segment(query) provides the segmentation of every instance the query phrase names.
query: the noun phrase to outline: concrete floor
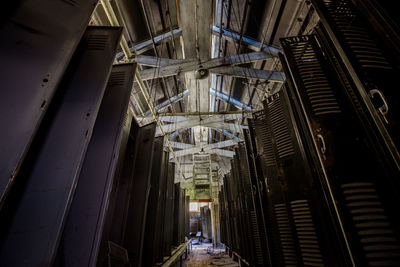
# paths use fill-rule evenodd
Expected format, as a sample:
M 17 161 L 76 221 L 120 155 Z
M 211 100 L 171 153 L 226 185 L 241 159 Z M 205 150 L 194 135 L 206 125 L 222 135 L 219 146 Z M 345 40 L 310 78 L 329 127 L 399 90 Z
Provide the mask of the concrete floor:
M 228 267 L 235 267 L 240 265 L 231 259 L 225 252 L 225 248 L 221 248 L 213 249 L 212 244 L 203 243 L 199 245 L 194 245 L 189 255 L 188 259 L 183 262 L 183 267 L 204 267 L 202 266 L 209 267 L 221 266 Z

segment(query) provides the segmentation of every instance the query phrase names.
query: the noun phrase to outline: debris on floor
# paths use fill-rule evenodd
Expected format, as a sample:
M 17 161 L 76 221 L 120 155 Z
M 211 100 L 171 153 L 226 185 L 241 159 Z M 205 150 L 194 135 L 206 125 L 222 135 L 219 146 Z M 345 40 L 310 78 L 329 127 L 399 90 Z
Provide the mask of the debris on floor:
M 206 244 L 204 243 L 193 247 L 189 255 L 188 259 L 183 262 L 183 267 L 214 267 L 218 266 L 231 267 L 237 267 L 240 265 L 231 259 L 225 252 L 225 248 L 213 248 L 211 244 Z

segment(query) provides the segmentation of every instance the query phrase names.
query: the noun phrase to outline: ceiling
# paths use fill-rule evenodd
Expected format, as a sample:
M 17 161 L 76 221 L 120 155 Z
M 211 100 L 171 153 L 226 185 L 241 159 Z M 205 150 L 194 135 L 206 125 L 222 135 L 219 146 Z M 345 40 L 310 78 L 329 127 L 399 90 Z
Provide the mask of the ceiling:
M 283 37 L 310 33 L 319 20 L 308 0 L 130 0 L 100 0 L 91 21 L 90 25 L 124 26 L 123 36 L 116 62 L 136 61 L 139 67 L 130 102 L 132 113 L 139 126 L 156 121 L 158 125 L 157 134 L 166 136 L 166 149 L 174 152 L 170 154 L 171 159 L 178 163 L 178 172 L 184 181 L 193 175 L 193 153 L 210 153 L 211 167 L 221 175 L 230 170 L 230 160 L 234 154 L 234 146 L 243 139 L 242 132 L 247 127 L 244 118 L 251 116 L 251 112 L 262 109 L 262 102 L 265 97 L 278 91 L 285 80 L 279 61 L 280 44 L 279 39 Z

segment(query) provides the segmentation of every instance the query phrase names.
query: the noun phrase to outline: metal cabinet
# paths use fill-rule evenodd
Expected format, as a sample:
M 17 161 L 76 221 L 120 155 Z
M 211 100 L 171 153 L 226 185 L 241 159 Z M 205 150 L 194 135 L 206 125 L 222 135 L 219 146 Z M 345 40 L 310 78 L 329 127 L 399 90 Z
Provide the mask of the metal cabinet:
M 2 83 L 0 95 L 0 122 L 2 129 L 0 136 L 0 207 L 3 202 L 8 191 L 15 180 L 24 158 L 43 117 L 60 82 L 72 56 L 86 28 L 97 1 L 91 0 L 76 1 L 29 0 L 13 2 L 2 7 L 2 13 L 0 35 L 0 59 L 2 66 L 0 77 Z
M 51 265 L 55 256 L 67 214 L 79 176 L 81 168 L 99 109 L 114 58 L 122 28 L 90 27 L 86 32 L 53 99 L 40 130 L 40 134 L 35 141 L 35 149 L 30 150 L 30 159 L 24 166 L 19 179 L 25 182 L 20 184 L 19 192 L 15 192 L 14 198 L 8 204 L 15 209 L 7 214 L 9 222 L 0 254 L 0 260 L 7 265 Z
M 107 214 L 107 209 L 118 163 L 125 155 L 119 152 L 127 145 L 127 139 L 123 137 L 123 128 L 131 126 L 130 118 L 127 114 L 130 95 L 132 88 L 135 64 L 122 64 L 113 66 L 103 98 L 83 164 L 61 240 L 56 263 L 61 266 L 96 266 L 98 253 L 100 247 L 104 224 Z
M 385 161 L 377 152 L 370 134 L 373 129 L 367 129 L 358 107 L 362 105 L 352 93 L 352 83 L 347 80 L 343 70 L 324 46 L 324 42 L 312 35 L 281 39 L 285 54 L 286 70 L 290 81 L 289 91 L 294 105 L 301 134 L 305 138 L 310 160 L 322 189 L 328 207 L 341 245 L 343 258 L 347 264 L 366 265 L 399 264 L 400 254 L 397 206 L 393 204 L 398 202 L 398 188 Z

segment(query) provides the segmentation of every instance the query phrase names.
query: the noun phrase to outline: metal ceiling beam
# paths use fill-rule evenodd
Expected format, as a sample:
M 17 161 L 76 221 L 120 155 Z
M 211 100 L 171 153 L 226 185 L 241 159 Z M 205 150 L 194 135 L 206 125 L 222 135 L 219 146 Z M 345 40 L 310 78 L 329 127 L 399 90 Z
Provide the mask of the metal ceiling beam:
M 225 157 L 233 158 L 235 156 L 235 152 L 233 151 L 227 150 L 217 149 L 213 149 L 215 150 L 211 150 L 213 154 L 216 154 L 220 156 Z
M 181 129 L 176 131 L 175 131 L 168 136 L 168 139 L 171 140 L 178 136 L 181 132 L 182 133 L 188 129 Z
M 199 62 L 198 60 L 190 59 L 182 60 L 181 62 L 177 62 L 171 65 L 167 65 L 161 66 L 157 68 L 153 68 L 140 71 L 143 80 L 147 80 L 164 77 L 167 77 L 179 74 L 179 73 L 190 72 L 195 71 L 199 69 L 207 69 L 211 71 L 215 68 L 226 66 L 232 66 L 254 62 L 266 59 L 272 57 L 269 54 L 261 51 L 262 52 L 254 52 L 243 54 L 235 55 L 219 58 L 203 60 Z M 148 63 L 156 64 L 158 62 L 165 62 L 169 59 L 154 59 L 154 57 L 140 56 L 138 60 Z
M 244 36 L 242 36 L 241 42 L 245 44 L 251 49 L 256 51 L 260 51 L 260 46 L 262 51 L 265 51 L 271 53 L 271 55 L 276 56 L 281 52 L 281 50 L 265 44 L 261 44 L 261 42 L 250 37 Z M 226 29 L 220 29 L 222 28 L 216 26 L 212 26 L 212 32 L 213 34 L 219 36 L 222 32 L 222 36 L 228 39 L 233 40 L 237 42 L 239 42 L 241 37 L 240 34 Z
M 211 118 L 203 119 L 205 120 L 198 118 L 192 118 L 192 120 L 184 121 L 171 124 L 167 124 L 163 125 L 163 130 L 165 133 L 169 133 L 182 129 L 193 128 L 197 126 L 227 130 L 236 132 L 240 132 L 244 129 L 248 129 L 248 127 L 247 126 L 239 125 L 232 123 L 227 123 L 222 120 L 220 120 L 216 118 L 210 117 Z M 161 129 L 159 126 L 156 131 L 156 135 L 161 135 L 162 133 Z
M 175 96 L 174 96 L 167 100 L 155 106 L 156 111 L 158 112 L 168 106 L 181 100 L 185 97 L 188 96 L 189 92 L 190 91 L 186 90 L 185 91 Z M 149 109 L 144 115 L 143 117 L 147 117 L 151 116 L 151 112 Z
M 206 125 L 203 126 L 214 129 L 216 129 L 229 130 L 227 131 L 242 133 L 243 129 L 248 129 L 248 126 L 240 125 L 232 123 L 210 123 Z
M 219 149 L 209 149 L 211 150 L 203 151 L 210 154 L 216 154 L 220 156 L 226 157 L 230 157 L 230 158 L 234 157 L 235 153 L 234 151 Z M 190 151 L 184 151 L 186 150 L 177 151 L 175 152 L 177 157 L 181 157 L 201 152 L 201 149 L 195 148 L 197 149 L 193 149 Z
M 237 67 L 225 66 L 227 67 L 222 67 L 214 68 L 210 69 L 210 72 L 220 75 L 228 75 L 236 77 L 245 78 L 259 79 L 272 81 L 275 82 L 279 82 L 283 83 L 286 79 L 285 75 L 283 72 L 279 72 L 267 70 L 254 69 L 250 68 Z
M 180 142 L 170 141 L 170 143 L 173 148 L 184 149 L 188 149 L 194 147 L 194 145 Z
M 216 91 L 214 88 L 210 88 L 210 94 L 215 96 L 237 107 L 238 108 L 251 111 L 252 109 L 253 111 L 252 107 L 249 106 L 232 97 L 228 98 L 230 97 L 226 94 L 225 93 Z
M 220 148 L 231 147 L 229 146 L 234 146 L 239 142 L 232 140 L 227 140 L 221 142 L 197 146 L 193 146 L 189 148 L 183 150 L 175 151 L 176 156 L 179 157 L 188 155 L 201 152 L 203 151 L 207 153 L 211 153 L 219 150 L 226 151 L 228 150 L 223 150 Z M 191 144 L 186 144 L 180 143 L 180 146 L 189 145 Z M 227 153 L 232 154 L 230 152 L 235 152 L 231 151 Z M 221 152 L 224 153 L 226 152 Z
M 135 61 L 136 63 L 144 66 L 159 67 L 167 66 L 177 64 L 181 64 L 189 62 L 187 60 L 179 59 L 161 58 L 152 56 L 142 55 L 137 55 L 135 59 Z
M 233 146 L 237 144 L 238 142 L 234 140 L 227 140 L 223 141 L 215 143 L 209 144 L 208 146 L 213 149 L 218 148 L 223 148 Z
M 135 46 L 129 47 L 130 52 L 137 55 L 145 52 L 152 49 L 153 43 L 151 39 L 136 44 Z M 182 29 L 178 28 L 172 31 L 172 35 L 170 31 L 159 35 L 154 37 L 154 42 L 155 44 L 159 44 L 165 40 L 169 39 L 173 36 L 176 37 L 181 35 L 182 33 Z M 124 52 L 119 52 L 121 53 L 117 53 L 116 57 L 117 61 L 121 61 L 124 57 Z
M 219 119 L 225 121 L 229 121 L 239 119 L 241 119 L 250 115 L 250 113 L 242 113 L 238 114 L 216 114 L 212 115 L 213 117 L 214 118 Z M 159 120 L 163 121 L 174 122 L 186 121 L 191 119 L 193 117 L 189 116 L 183 116 L 178 115 L 174 116 L 159 116 Z M 204 116 L 207 118 L 207 115 Z
M 216 143 L 199 146 L 196 146 L 192 144 L 190 144 L 179 142 L 170 141 L 172 147 L 184 150 L 187 150 L 193 148 L 198 148 L 198 147 L 202 148 L 206 150 L 208 149 L 223 148 L 236 145 L 238 142 L 234 140 L 227 140 Z
M 196 117 L 208 115 L 218 115 L 237 114 L 241 114 L 252 113 L 255 111 L 251 111 L 243 110 L 241 111 L 231 111 L 213 112 L 191 112 L 173 113 L 161 113 L 157 115 L 160 116 L 194 116 Z
M 221 133 L 230 138 L 239 142 L 243 141 L 244 140 L 238 137 L 232 133 L 226 130 L 218 129 L 213 129 Z

